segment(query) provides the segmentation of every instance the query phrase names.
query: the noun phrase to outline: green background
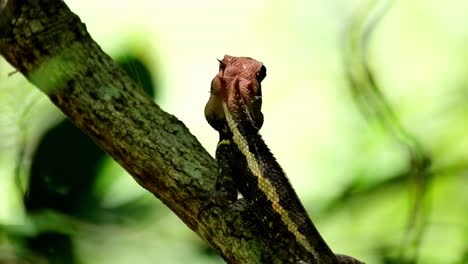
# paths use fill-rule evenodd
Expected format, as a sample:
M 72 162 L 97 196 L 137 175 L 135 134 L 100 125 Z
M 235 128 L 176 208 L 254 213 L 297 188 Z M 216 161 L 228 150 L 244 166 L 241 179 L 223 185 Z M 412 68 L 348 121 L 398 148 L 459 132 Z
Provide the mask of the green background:
M 330 1 L 271 1 L 261 0 L 217 1 L 213 0 L 185 1 L 83 1 L 65 1 L 83 21 L 92 36 L 108 54 L 117 59 L 132 56 L 138 58 L 150 71 L 156 102 L 166 111 L 178 117 L 213 155 L 219 136 L 204 120 L 203 109 L 208 97 L 209 85 L 218 68 L 217 58 L 222 58 L 224 54 L 253 57 L 267 65 L 267 76 L 263 83 L 263 110 L 265 121 L 261 133 L 287 174 L 321 233 L 334 251 L 354 256 L 368 263 L 468 263 L 468 28 L 466 24 L 467 0 L 396 1 L 391 3 L 370 37 L 364 51 L 378 85 L 402 128 L 417 141 L 426 155 L 431 159 L 430 176 L 422 183 L 407 173 L 411 166 L 409 152 L 380 121 L 361 112 L 345 73 L 358 67 L 345 63 L 343 48 L 349 41 L 349 29 L 355 19 L 365 19 L 365 6 L 372 7 L 373 1 L 334 0 Z M 60 234 L 70 241 L 71 262 L 80 263 L 223 263 L 216 255 L 158 200 L 138 186 L 135 181 L 107 156 L 93 162 L 93 181 L 84 192 L 93 197 L 66 212 L 44 207 L 30 212 L 22 203 L 31 185 L 31 166 L 44 136 L 65 118 L 50 101 L 2 59 L 0 60 L 0 260 L 29 260 L 35 263 L 61 263 L 59 248 L 35 249 L 29 241 L 45 232 Z M 72 153 L 77 147 L 70 138 L 63 147 Z M 420 198 L 418 210 L 413 210 L 419 189 L 426 194 Z M 67 193 L 68 189 L 62 186 L 49 188 L 57 193 Z M 137 82 L 144 82 L 141 73 L 137 73 Z M 73 155 L 59 153 L 65 159 Z M 76 171 L 72 165 L 65 170 Z M 43 179 L 47 186 L 47 174 Z

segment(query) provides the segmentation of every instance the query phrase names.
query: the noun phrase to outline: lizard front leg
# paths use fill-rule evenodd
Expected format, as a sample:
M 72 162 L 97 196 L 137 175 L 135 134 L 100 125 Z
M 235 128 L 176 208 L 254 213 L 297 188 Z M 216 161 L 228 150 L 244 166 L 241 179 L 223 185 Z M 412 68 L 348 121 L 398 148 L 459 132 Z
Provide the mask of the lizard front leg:
M 216 158 L 218 165 L 218 171 L 213 198 L 215 203 L 220 205 L 224 205 L 232 203 L 237 200 L 238 192 L 233 176 L 236 170 L 231 161 L 235 159 L 231 141 L 220 136 L 220 140 L 218 143 L 216 151 Z

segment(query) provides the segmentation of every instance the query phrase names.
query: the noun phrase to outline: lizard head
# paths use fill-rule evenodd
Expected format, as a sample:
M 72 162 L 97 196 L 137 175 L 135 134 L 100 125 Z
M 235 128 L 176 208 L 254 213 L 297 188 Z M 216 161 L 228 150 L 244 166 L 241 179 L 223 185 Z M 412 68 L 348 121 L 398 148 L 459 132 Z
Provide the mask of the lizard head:
M 261 97 L 261 81 L 266 77 L 266 67 L 260 62 L 248 57 L 236 57 L 225 55 L 222 61 L 220 59 L 219 71 L 211 83 L 210 97 L 205 108 L 205 117 L 212 127 L 219 131 L 227 130 L 223 104 L 226 104 L 227 109 L 236 120 L 236 122 L 245 124 L 257 131 L 259 130 L 263 123 L 263 115 L 261 111 L 262 98 Z

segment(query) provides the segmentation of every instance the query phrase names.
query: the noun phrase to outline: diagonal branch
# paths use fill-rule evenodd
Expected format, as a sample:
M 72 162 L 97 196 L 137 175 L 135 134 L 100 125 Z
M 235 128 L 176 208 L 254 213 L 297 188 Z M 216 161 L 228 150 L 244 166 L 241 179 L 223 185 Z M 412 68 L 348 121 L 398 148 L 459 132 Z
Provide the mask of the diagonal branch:
M 0 54 L 40 90 L 48 95 L 52 102 L 66 114 L 68 118 L 94 140 L 96 144 L 108 153 L 133 176 L 140 185 L 155 195 L 175 213 L 219 254 L 228 261 L 236 263 L 259 262 L 260 252 L 266 252 L 270 250 L 266 236 L 258 233 L 250 223 L 250 218 L 242 213 L 243 208 L 228 210 L 213 206 L 206 210 L 198 217 L 207 202 L 201 199 L 214 185 L 217 168 L 215 161 L 183 124 L 176 117 L 161 110 L 150 98 L 143 94 L 137 86 L 93 40 L 78 17 L 70 11 L 63 1 L 55 0 L 1 0 L 0 5 Z

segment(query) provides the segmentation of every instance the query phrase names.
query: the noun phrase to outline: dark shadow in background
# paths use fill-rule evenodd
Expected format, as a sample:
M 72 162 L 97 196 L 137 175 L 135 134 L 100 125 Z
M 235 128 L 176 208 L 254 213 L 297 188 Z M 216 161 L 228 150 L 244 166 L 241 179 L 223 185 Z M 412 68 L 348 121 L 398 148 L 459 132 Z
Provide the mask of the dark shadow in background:
M 106 219 L 99 218 L 101 200 L 93 192 L 97 179 L 97 170 L 99 165 L 107 155 L 86 135 L 67 119 L 48 131 L 41 141 L 33 158 L 28 189 L 24 202 L 29 216 L 45 210 L 50 210 L 95 223 L 105 223 Z M 25 246 L 30 251 L 45 258 L 50 263 L 66 263 L 70 264 L 78 262 L 73 252 L 71 235 L 53 231 L 40 231 L 37 235 L 26 239 Z M 130 54 L 117 60 L 119 64 L 127 73 L 130 77 L 142 87 L 145 93 L 154 98 L 156 93 L 154 78 L 142 60 Z M 148 210 L 125 210 L 129 208 L 121 208 L 124 214 L 148 212 Z

